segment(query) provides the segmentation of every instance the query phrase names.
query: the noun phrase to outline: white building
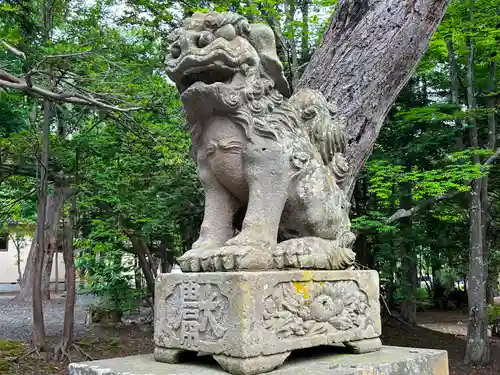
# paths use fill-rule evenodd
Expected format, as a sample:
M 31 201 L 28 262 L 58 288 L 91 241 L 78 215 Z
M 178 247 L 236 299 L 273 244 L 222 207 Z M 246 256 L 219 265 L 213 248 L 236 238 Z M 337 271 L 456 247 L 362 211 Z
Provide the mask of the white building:
M 18 280 L 24 271 L 32 240 L 32 236 L 25 233 L 20 234 L 15 232 L 15 227 L 11 227 L 11 233 L 0 233 L 0 292 L 14 292 L 19 289 Z M 51 278 L 51 282 L 64 282 L 64 263 L 62 253 L 55 254 Z

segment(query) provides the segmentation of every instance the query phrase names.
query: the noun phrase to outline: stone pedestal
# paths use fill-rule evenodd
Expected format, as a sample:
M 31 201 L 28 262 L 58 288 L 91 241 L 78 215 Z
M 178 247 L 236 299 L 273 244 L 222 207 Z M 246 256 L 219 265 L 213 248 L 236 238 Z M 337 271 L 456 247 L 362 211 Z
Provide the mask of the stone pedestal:
M 373 271 L 263 271 L 259 272 L 228 272 L 168 274 L 160 275 L 156 283 L 155 306 L 155 350 L 154 357 L 158 362 L 176 363 L 189 360 L 199 352 L 209 353 L 228 373 L 250 375 L 269 371 L 281 365 L 293 350 L 340 343 L 345 344 L 353 353 L 364 353 L 381 349 L 380 337 L 381 331 L 378 272 Z
M 381 350 L 375 353 L 356 355 L 345 354 L 338 348 L 318 348 L 294 352 L 282 367 L 274 371 L 269 375 L 396 375 L 449 375 L 447 355 L 446 351 L 436 350 L 390 347 L 383 346 Z M 136 356 L 70 364 L 69 369 L 69 375 L 222 375 L 227 374 L 209 356 L 197 357 L 191 363 L 179 364 L 168 364 L 155 362 L 152 355 Z

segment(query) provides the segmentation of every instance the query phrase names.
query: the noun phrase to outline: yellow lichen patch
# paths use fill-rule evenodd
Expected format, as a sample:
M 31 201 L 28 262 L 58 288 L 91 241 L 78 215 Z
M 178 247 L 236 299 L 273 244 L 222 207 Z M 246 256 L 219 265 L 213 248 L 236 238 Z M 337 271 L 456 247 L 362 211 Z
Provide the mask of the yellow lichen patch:
M 248 324 L 248 319 L 250 302 L 250 298 L 252 286 L 249 282 L 243 282 L 240 287 L 241 287 L 241 297 L 238 302 L 238 308 L 240 319 L 240 332 L 243 334 L 247 334 L 251 328 Z
M 309 297 L 309 283 L 305 282 L 293 282 L 293 284 L 295 288 L 297 294 L 301 293 L 306 301 Z

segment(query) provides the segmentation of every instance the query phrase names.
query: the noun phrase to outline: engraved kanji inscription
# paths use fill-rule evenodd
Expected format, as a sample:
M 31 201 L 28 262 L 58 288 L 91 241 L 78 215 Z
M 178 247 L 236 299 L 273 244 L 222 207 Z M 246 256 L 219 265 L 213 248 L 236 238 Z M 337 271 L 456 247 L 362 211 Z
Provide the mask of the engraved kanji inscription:
M 177 285 L 172 293 L 166 299 L 167 314 L 166 316 L 169 327 L 169 332 L 177 338 L 183 347 L 195 349 L 201 341 L 218 341 L 223 337 L 227 329 L 225 325 L 225 317 L 223 313 L 228 307 L 228 298 L 221 294 L 219 287 L 214 284 L 201 284 L 189 281 Z

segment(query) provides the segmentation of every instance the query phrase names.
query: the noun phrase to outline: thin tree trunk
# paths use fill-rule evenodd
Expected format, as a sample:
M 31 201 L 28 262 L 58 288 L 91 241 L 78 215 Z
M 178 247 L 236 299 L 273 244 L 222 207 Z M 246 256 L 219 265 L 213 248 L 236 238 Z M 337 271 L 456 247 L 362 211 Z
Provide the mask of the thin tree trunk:
M 44 251 L 43 271 L 42 276 L 42 297 L 46 300 L 51 297 L 49 295 L 50 278 L 53 261 L 52 263 L 57 235 L 57 224 L 59 220 L 64 200 L 68 197 L 69 188 L 56 187 L 54 194 L 47 197 L 47 201 L 45 213 L 45 227 L 44 234 L 45 236 L 44 243 L 46 247 Z M 34 237 L 32 243 L 20 284 L 20 292 L 16 298 L 20 301 L 26 301 L 31 300 L 32 296 L 33 275 L 34 267 L 34 260 L 33 255 L 36 250 L 38 242 L 38 233 L 36 232 Z M 37 226 L 39 219 L 37 217 Z
M 499 281 L 494 279 L 489 271 L 489 246 L 488 235 L 491 223 L 490 208 L 490 204 L 488 194 L 488 175 L 483 178 L 481 195 L 482 203 L 483 233 L 483 243 L 484 271 L 487 282 L 486 285 L 486 294 L 487 304 L 494 304 L 494 289 Z M 497 66 L 496 61 L 491 61 L 489 68 L 489 88 L 488 86 L 489 96 L 487 101 L 487 105 L 489 109 L 488 116 L 488 138 L 487 147 L 492 151 L 496 146 L 496 118 L 495 113 L 496 97 L 494 96 L 495 90 L 495 75 Z
M 54 290 L 57 295 L 59 292 L 59 273 L 58 260 L 59 262 L 58 255 L 59 253 L 58 248 L 56 248 L 54 260 L 54 264 L 55 282 L 55 286 L 54 284 L 55 289 Z
M 301 63 L 305 63 L 305 62 L 309 61 L 310 56 L 309 41 L 310 36 L 309 33 L 309 4 L 310 0 L 302 0 L 301 8 L 302 18 L 302 24 L 301 47 Z
M 68 354 L 69 345 L 72 343 L 74 330 L 74 314 L 76 298 L 76 271 L 74 263 L 74 239 L 77 235 L 78 230 L 77 221 L 77 195 L 76 190 L 72 192 L 71 201 L 71 207 L 67 223 L 63 225 L 63 257 L 65 269 L 65 285 L 66 291 L 65 308 L 61 341 L 55 352 L 55 356 L 61 359 Z M 79 184 L 79 151 L 77 147 L 75 154 L 75 185 Z
M 153 261 L 152 257 L 150 257 L 151 262 L 147 260 L 147 255 L 151 256 L 149 249 L 137 235 L 133 234 L 128 234 L 128 235 L 137 254 L 141 268 L 143 272 L 145 277 L 148 290 L 154 299 L 154 293 L 155 279 L 157 272 L 156 268 Z
M 50 300 L 50 283 L 53 267 L 54 259 L 57 252 L 57 234 L 59 227 L 59 223 L 64 202 L 69 195 L 69 189 L 66 187 L 56 186 L 54 190 L 54 195 L 49 197 L 49 203 L 47 209 L 46 228 L 45 232 L 46 240 L 46 260 L 44 265 L 43 282 L 43 290 L 46 295 L 45 300 Z
M 66 291 L 65 308 L 63 324 L 63 330 L 60 345 L 61 354 L 66 353 L 73 339 L 74 325 L 74 313 L 76 294 L 76 272 L 74 264 L 74 250 L 73 241 L 77 230 L 76 219 L 76 194 L 74 194 L 72 198 L 71 210 L 69 214 L 69 220 L 64 226 L 64 231 L 63 256 L 65 268 L 65 277 Z
M 16 249 L 16 263 L 18 275 L 18 282 L 19 284 L 22 276 L 21 265 L 21 246 L 22 238 L 20 239 L 17 235 L 15 236 L 9 234 L 9 236 L 14 244 L 14 245 Z
M 38 199 L 37 224 L 37 233 L 38 241 L 33 256 L 33 278 L 32 301 L 33 325 L 33 345 L 37 351 L 44 351 L 45 343 L 45 332 L 42 295 L 42 277 L 44 257 L 45 241 L 44 229 L 47 199 L 48 179 L 47 180 L 49 145 L 49 133 L 51 104 L 48 99 L 44 99 L 43 106 L 44 115 L 42 141 L 42 150 L 40 174 L 40 185 Z
M 411 215 L 400 220 L 401 230 L 401 248 L 402 270 L 402 280 L 405 297 L 402 303 L 401 310 L 401 318 L 410 325 L 416 325 L 416 303 L 415 290 L 417 286 L 417 272 L 416 255 L 413 246 L 413 242 L 411 238 L 412 234 L 412 222 Z M 406 210 L 412 208 L 412 187 L 410 182 L 401 183 L 401 192 L 400 207 Z M 406 170 L 409 174 L 412 168 L 409 162 Z
M 490 348 L 488 336 L 488 324 L 486 304 L 486 291 L 485 262 L 483 250 L 483 239 L 481 189 L 482 179 L 472 180 L 470 195 L 469 211 L 470 231 L 468 304 L 469 312 L 469 319 L 466 342 L 465 363 L 476 365 L 486 365 L 490 359 Z M 475 76 L 474 53 L 474 41 L 468 35 L 466 41 L 468 53 L 468 67 L 467 76 L 468 80 L 467 95 L 469 115 L 469 120 L 471 127 L 469 136 L 471 147 L 479 147 L 477 126 L 474 111 L 476 107 L 474 87 Z M 473 156 L 473 163 L 480 163 L 479 156 Z M 472 7 L 471 12 L 471 20 L 474 11 Z
M 291 85 L 292 89 L 297 86 L 300 77 L 298 53 L 297 50 L 295 36 L 295 27 L 293 23 L 296 11 L 295 0 L 286 0 L 285 3 L 285 12 L 286 16 L 285 21 L 285 27 L 289 27 L 288 33 L 289 37 L 288 39 L 289 51 L 290 56 L 289 60 L 292 83 Z
M 173 256 L 173 252 L 169 248 L 166 243 L 162 242 L 160 246 L 160 250 L 162 255 L 161 260 L 161 273 L 170 273 L 173 267 L 173 263 L 174 261 Z
M 427 48 L 430 40 L 449 4 L 449 0 L 426 0 L 412 1 L 390 0 L 344 0 L 337 3 L 335 13 L 325 34 L 321 46 L 316 50 L 301 79 L 298 86 L 320 90 L 337 109 L 336 118 L 346 126 L 345 131 L 348 144 L 347 159 L 350 166 L 350 172 L 343 184 L 344 190 L 351 196 L 357 176 L 370 155 L 383 122 L 396 97 L 408 80 Z

